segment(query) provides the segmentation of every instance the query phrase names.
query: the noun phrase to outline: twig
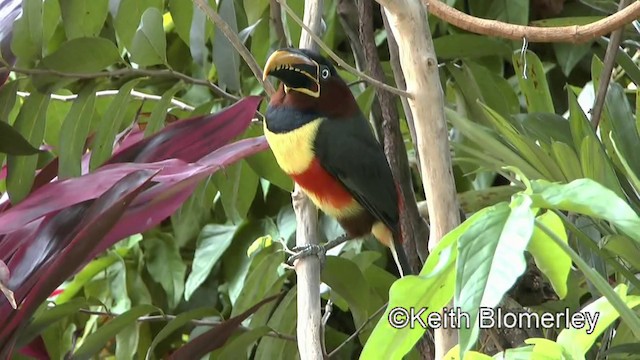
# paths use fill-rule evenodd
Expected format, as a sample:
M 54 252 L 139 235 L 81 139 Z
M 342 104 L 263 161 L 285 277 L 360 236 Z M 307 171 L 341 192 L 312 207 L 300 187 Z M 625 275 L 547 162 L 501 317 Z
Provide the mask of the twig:
M 161 99 L 161 96 L 149 94 L 134 90 L 129 93 L 132 97 L 144 100 L 152 100 L 157 101 Z M 77 94 L 66 95 L 52 94 L 51 93 L 50 98 L 55 100 L 62 101 L 66 102 L 75 100 L 78 96 Z M 195 109 L 194 107 L 172 97 L 171 104 L 183 110 L 188 111 L 192 111 Z M 96 92 L 96 97 L 100 97 L 111 96 L 118 94 L 120 90 L 105 90 Z M 31 96 L 29 92 L 18 91 L 17 95 L 21 97 L 26 97 Z
M 603 68 L 600 78 L 595 101 L 591 113 L 591 120 L 594 130 L 598 127 L 604 107 L 608 88 L 611 80 L 611 76 L 615 63 L 618 48 L 622 40 L 622 36 L 624 28 L 621 27 L 613 31 L 606 49 Z M 618 13 L 624 10 L 630 2 L 630 0 L 621 0 L 618 9 Z
M 270 82 L 262 80 L 262 70 L 248 49 L 244 45 L 239 37 L 214 9 L 204 0 L 192 0 L 197 7 L 206 14 L 210 21 L 218 27 L 244 60 L 260 83 L 262 84 L 268 96 L 272 96 L 275 90 Z
M 330 353 L 328 355 L 329 358 L 336 354 L 340 349 L 351 341 L 361 333 L 368 324 L 385 310 L 388 304 L 386 303 L 381 307 L 373 314 L 352 334 L 343 342 L 339 345 Z
M 520 41 L 525 38 L 530 42 L 557 42 L 584 43 L 609 33 L 640 17 L 640 1 L 616 13 L 605 18 L 589 24 L 580 26 L 544 27 L 538 27 L 515 25 L 493 20 L 479 18 L 466 14 L 451 7 L 439 0 L 422 0 L 430 13 L 442 20 L 458 27 L 464 30 L 478 34 L 492 36 Z
M 387 84 L 381 82 L 359 71 L 345 62 L 334 52 L 315 34 L 311 33 L 310 35 L 315 42 L 321 48 L 338 64 L 350 72 L 365 80 L 374 86 L 379 87 L 394 94 L 408 98 L 412 98 L 413 95 L 406 91 L 401 90 Z M 288 5 L 282 0 L 277 0 L 285 10 L 301 27 L 307 31 L 309 31 L 309 29 Z
M 125 68 L 116 70 L 91 73 L 70 73 L 49 69 L 28 69 L 5 66 L 0 68 L 0 72 L 5 71 L 9 71 L 26 75 L 53 75 L 66 78 L 85 79 L 92 79 L 106 77 L 128 76 L 137 77 L 165 77 L 179 79 L 184 81 L 189 84 L 207 86 L 217 95 L 229 100 L 236 101 L 240 99 L 237 96 L 227 93 L 209 80 L 194 78 L 185 74 L 171 70 L 160 70 L 138 69 Z
M 320 291 L 321 277 L 321 266 L 320 259 L 316 256 L 310 256 L 298 260 L 294 263 L 297 279 L 297 334 L 299 355 L 302 360 L 320 360 L 324 358 L 323 343 Z M 301 247 L 320 244 L 317 235 L 317 209 L 296 183 L 292 197 L 292 203 L 297 221 L 296 236 L 296 246 Z M 311 26 L 302 31 L 299 46 L 313 49 L 314 45 L 311 39 L 315 32 L 320 30 L 323 5 L 323 0 L 305 0 L 304 15 L 306 22 Z
M 177 316 L 175 315 L 158 315 L 142 316 L 136 319 L 139 322 L 158 322 L 174 320 Z M 190 324 L 197 326 L 217 326 L 225 322 L 222 320 L 206 320 L 194 319 L 189 321 Z M 109 311 L 99 311 L 81 308 L 78 311 L 85 314 L 110 317 L 116 317 L 120 315 Z M 272 329 L 266 336 L 291 341 L 296 341 L 296 337 L 291 335 L 280 333 Z M 243 326 L 238 328 L 242 331 L 250 331 L 253 329 Z

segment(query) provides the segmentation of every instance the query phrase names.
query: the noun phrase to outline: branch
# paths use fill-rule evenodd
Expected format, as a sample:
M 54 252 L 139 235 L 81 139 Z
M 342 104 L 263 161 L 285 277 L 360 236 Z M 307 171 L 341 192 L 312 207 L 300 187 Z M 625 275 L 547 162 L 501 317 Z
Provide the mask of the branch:
M 392 32 L 398 42 L 400 63 L 406 80 L 407 90 L 412 96 L 408 101 L 413 117 L 417 136 L 416 151 L 419 152 L 421 173 L 423 178 L 423 185 L 431 218 L 429 248 L 432 249 L 444 235 L 456 227 L 460 222 L 460 215 L 452 169 L 447 127 L 444 111 L 443 91 L 440 83 L 437 60 L 429 27 L 426 9 L 419 0 L 377 0 L 385 9 Z M 457 335 L 454 329 L 435 329 L 435 359 L 441 359 L 447 351 L 457 344 Z
M 125 68 L 116 70 L 91 73 L 70 73 L 49 69 L 28 69 L 5 66 L 0 68 L 0 72 L 8 71 L 26 75 L 53 75 L 65 78 L 84 79 L 91 79 L 107 77 L 127 76 L 136 77 L 165 77 L 178 79 L 190 84 L 197 85 L 207 86 L 217 95 L 229 100 L 238 101 L 240 97 L 227 93 L 215 84 L 208 80 L 194 78 L 185 74 L 171 70 L 159 70 L 137 69 Z
M 192 0 L 195 5 L 202 10 L 212 23 L 217 26 L 220 31 L 222 31 L 225 36 L 244 60 L 260 83 L 262 84 L 268 96 L 272 96 L 275 90 L 272 84 L 267 81 L 263 81 L 262 76 L 262 70 L 248 49 L 244 45 L 239 37 L 214 9 L 204 0 Z
M 330 353 L 328 355 L 329 359 L 330 358 L 335 355 L 340 349 L 351 341 L 356 337 L 359 336 L 368 324 L 385 310 L 388 304 L 387 302 L 375 312 L 375 313 L 368 317 L 366 321 L 353 333 Z
M 336 63 L 345 69 L 370 83 L 370 84 L 400 96 L 407 97 L 411 97 L 411 94 L 405 91 L 396 88 L 381 82 L 359 71 L 345 62 L 334 52 L 314 33 L 310 33 L 311 37 L 319 47 L 323 49 Z M 308 32 L 310 30 L 287 4 L 284 0 L 277 0 L 285 10 L 302 28 Z
M 619 46 L 622 40 L 623 29 L 622 27 L 617 29 L 611 34 L 609 42 L 606 49 L 603 69 L 599 81 L 596 98 L 591 113 L 592 128 L 597 129 L 600 121 L 606 98 L 607 91 L 611 80 L 611 76 L 615 64 L 615 60 Z M 624 10 L 625 7 L 629 4 L 630 0 L 621 0 L 618 9 L 618 13 Z M 637 6 L 640 3 L 636 3 Z
M 539 27 L 515 25 L 493 20 L 474 17 L 457 10 L 438 0 L 422 0 L 430 13 L 442 20 L 462 29 L 473 33 L 521 41 L 524 37 L 530 42 L 556 42 L 583 43 L 610 33 L 614 30 L 622 27 L 640 17 L 640 0 L 623 10 L 598 21 L 583 26 Z
M 298 259 L 294 264 L 297 277 L 297 334 L 299 355 L 302 360 L 322 360 L 324 356 L 323 349 L 323 342 L 320 288 L 321 280 L 321 267 L 320 258 L 315 255 Z M 292 197 L 292 203 L 296 218 L 297 225 L 296 230 L 296 246 L 301 247 L 320 244 L 317 235 L 317 221 L 318 213 L 315 206 L 296 183 Z M 304 31 L 302 31 L 299 43 L 301 48 L 315 48 L 310 36 L 320 31 L 323 5 L 323 0 L 305 0 L 304 16 L 306 25 Z
M 133 89 L 130 93 L 131 96 L 138 99 L 147 100 L 152 100 L 157 101 L 161 99 L 161 96 L 149 94 L 134 90 Z M 50 98 L 56 100 L 65 102 L 74 100 L 79 96 L 76 94 L 66 95 L 52 94 L 51 93 Z M 183 110 L 188 111 L 192 111 L 195 109 L 194 107 L 172 97 L 171 104 Z M 96 97 L 114 96 L 119 93 L 119 90 L 104 90 L 96 92 Z M 26 97 L 31 96 L 29 92 L 18 91 L 16 94 L 21 97 Z
M 137 322 L 152 322 L 169 321 L 173 320 L 178 316 L 166 314 L 167 315 L 158 315 L 144 316 L 137 318 Z M 217 326 L 225 322 L 221 320 L 206 320 L 194 319 L 188 322 L 196 326 Z M 78 311 L 85 314 L 112 317 L 116 317 L 122 315 L 106 311 L 99 311 L 81 308 Z M 291 341 L 296 341 L 296 337 L 291 335 L 280 333 L 274 330 L 272 330 L 264 335 L 271 337 Z M 252 329 L 241 325 L 238 329 L 242 331 L 251 331 Z

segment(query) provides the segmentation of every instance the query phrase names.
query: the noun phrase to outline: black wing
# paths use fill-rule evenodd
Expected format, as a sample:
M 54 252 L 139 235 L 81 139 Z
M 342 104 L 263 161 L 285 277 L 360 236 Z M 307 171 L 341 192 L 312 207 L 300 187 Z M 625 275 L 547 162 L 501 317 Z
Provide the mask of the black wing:
M 377 219 L 383 222 L 393 233 L 397 234 L 399 229 L 398 196 L 395 183 L 381 144 L 376 140 L 368 123 L 360 114 L 357 118 L 347 119 L 326 119 L 320 124 L 314 144 L 315 154 L 323 168 L 338 179 L 356 200 Z

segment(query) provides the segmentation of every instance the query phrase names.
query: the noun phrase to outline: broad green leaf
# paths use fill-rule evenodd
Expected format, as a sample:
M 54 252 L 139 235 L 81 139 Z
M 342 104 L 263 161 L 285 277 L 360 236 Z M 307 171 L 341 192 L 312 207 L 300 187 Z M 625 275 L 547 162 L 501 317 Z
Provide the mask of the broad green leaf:
M 118 94 L 114 97 L 106 111 L 105 111 L 99 124 L 96 133 L 91 154 L 90 169 L 93 170 L 104 163 L 111 155 L 113 150 L 113 143 L 116 135 L 122 125 L 129 104 L 131 100 L 131 90 L 138 84 L 141 79 L 134 79 L 124 84 L 119 90 Z
M 130 48 L 144 12 L 150 8 L 156 8 L 159 12 L 163 8 L 164 0 L 120 0 L 115 19 L 114 24 L 118 40 L 119 47 Z M 163 35 L 165 29 L 161 28 Z
M 548 339 L 540 338 L 531 338 L 525 340 L 525 344 L 534 345 L 532 351 L 531 358 L 534 359 L 565 359 L 565 352 L 562 346 L 556 342 Z
M 183 89 L 184 85 L 182 82 L 178 82 L 164 93 L 161 98 L 156 104 L 153 109 L 150 116 L 145 129 L 145 136 L 149 136 L 159 131 L 164 127 L 167 113 L 168 109 L 171 104 L 171 101 L 177 92 Z
M 22 0 L 22 14 L 20 18 L 15 21 L 11 43 L 11 49 L 18 59 L 18 65 L 31 67 L 42 55 L 43 45 L 43 0 Z
M 640 218 L 627 203 L 613 192 L 594 181 L 589 179 L 577 179 L 568 184 L 556 184 L 543 180 L 531 180 L 531 196 L 535 207 L 554 209 L 574 212 L 609 221 L 637 242 L 640 243 Z
M 480 86 L 469 70 L 468 66 L 458 67 L 452 64 L 447 64 L 447 69 L 455 81 L 456 88 L 462 96 L 467 109 L 468 114 L 464 116 L 479 124 L 487 125 L 487 120 L 478 100 L 478 99 L 482 100 L 483 98 Z
M 80 0 L 60 0 L 60 6 L 63 23 L 67 39 L 83 37 L 91 37 L 99 35 L 102 28 L 107 17 L 108 11 L 109 0 L 94 0 L 90 1 Z
M 237 230 L 236 226 L 213 224 L 209 224 L 204 227 L 198 237 L 194 258 L 191 268 L 191 271 L 187 279 L 185 287 L 184 298 L 188 301 L 197 288 L 205 281 L 214 266 L 222 256 L 229 246 Z
M 111 41 L 101 37 L 84 37 L 74 39 L 63 43 L 58 50 L 42 59 L 39 67 L 67 73 L 89 73 L 99 71 L 109 66 L 122 61 L 117 49 Z
M 251 268 L 248 274 L 243 287 L 233 307 L 231 314 L 232 318 L 245 311 L 255 304 L 256 299 L 262 299 L 278 293 L 281 289 L 283 283 L 286 277 L 280 275 L 277 270 L 284 260 L 284 253 L 280 251 L 276 251 L 265 256 Z
M 483 103 L 490 108 L 494 110 L 504 117 L 507 117 L 520 112 L 520 105 L 518 97 L 509 83 L 502 77 L 490 71 L 485 67 L 471 61 L 465 61 L 463 68 L 475 81 L 478 86 L 483 98 L 474 101 Z
M 18 131 L 33 147 L 39 147 L 43 139 L 45 127 L 47 109 L 50 101 L 50 95 L 34 91 L 24 102 L 14 124 L 14 129 Z M 12 203 L 15 205 L 28 195 L 32 187 L 38 160 L 38 155 L 30 155 L 28 156 L 8 156 L 7 160 L 8 172 L 6 180 L 7 190 Z
M 606 297 L 601 297 L 581 310 L 584 315 L 585 319 L 596 319 L 586 324 L 584 328 L 570 328 L 562 330 L 558 336 L 557 343 L 561 345 L 571 353 L 576 358 L 584 357 L 586 353 L 600 336 L 613 322 L 619 318 L 619 314 Z M 634 308 L 640 304 L 640 296 L 627 294 L 627 285 L 621 284 L 614 289 L 615 292 L 629 308 Z
M 617 150 L 619 151 L 621 160 L 627 163 L 628 166 L 633 174 L 640 175 L 640 155 L 638 152 L 638 144 L 640 144 L 640 136 L 636 130 L 633 111 L 627 99 L 623 88 L 615 82 L 610 84 L 607 92 L 605 106 L 603 113 L 603 120 L 607 121 L 611 126 L 612 133 L 611 134 L 612 140 L 615 144 Z
M 116 338 L 116 344 L 115 359 L 134 359 L 138 346 L 140 335 L 140 331 L 141 323 L 135 322 L 125 327 L 117 333 Z
M 325 267 L 322 272 L 321 277 L 322 282 L 327 284 L 335 293 L 344 299 L 348 303 L 350 311 L 353 317 L 355 328 L 359 328 L 368 318 L 370 314 L 370 307 L 369 303 L 371 299 L 369 295 L 371 290 L 362 273 L 355 263 L 345 258 L 331 256 L 326 259 Z M 382 303 L 377 305 L 378 309 Z
M 614 139 L 610 138 L 615 153 L 618 157 L 623 169 L 627 176 L 627 179 L 632 186 L 634 187 L 637 192 L 640 192 L 640 175 L 633 170 L 626 159 L 621 152 Z M 612 136 L 611 132 L 609 136 Z
M 273 314 L 269 319 L 267 326 L 279 333 L 295 335 L 296 331 L 297 308 L 296 303 L 297 288 L 295 284 L 278 305 Z M 256 350 L 254 359 L 259 360 L 286 359 L 296 358 L 298 353 L 297 344 L 294 342 L 281 340 L 268 337 L 264 337 L 260 342 Z
M 162 64 L 166 64 L 166 47 L 167 47 L 165 35 L 162 23 L 162 14 L 156 7 L 149 7 L 142 15 L 139 26 L 134 35 L 131 46 L 129 50 L 131 54 L 131 60 L 141 66 L 148 66 Z
M 0 119 L 0 153 L 3 153 L 13 155 L 31 155 L 39 153 L 39 149 L 33 146 L 17 131 L 10 125 Z
M 142 243 L 145 250 L 146 265 L 150 275 L 154 280 L 160 284 L 167 294 L 168 304 L 170 309 L 175 308 L 181 301 L 184 289 L 184 285 L 186 270 L 186 266 L 181 257 L 179 250 L 169 235 L 162 235 L 164 236 L 145 238 Z
M 484 217 L 489 210 L 483 209 L 472 216 L 463 223 L 444 236 L 429 255 L 421 271 L 419 276 L 406 276 L 394 282 L 389 292 L 389 304 L 366 343 L 359 358 L 366 359 L 376 359 L 382 353 L 388 358 L 400 358 L 409 352 L 423 335 L 425 330 L 420 323 L 416 323 L 411 328 L 408 323 L 403 323 L 402 314 L 391 310 L 400 307 L 407 309 L 413 307 L 417 310 L 426 308 L 423 318 L 432 312 L 440 311 L 453 299 L 456 272 L 455 262 L 458 255 L 457 244 L 460 237 L 469 230 L 472 225 Z M 401 322 L 396 324 L 408 326 L 392 326 L 389 321 L 390 317 Z
M 212 59 L 216 69 L 220 83 L 229 90 L 236 91 L 240 89 L 240 60 L 239 55 L 222 31 L 216 31 L 214 35 L 212 54 Z M 218 11 L 220 15 L 227 23 L 234 32 L 238 32 L 235 9 L 233 0 L 220 0 Z
M 496 205 L 486 212 L 484 217 L 477 220 L 459 239 L 458 250 L 455 304 L 464 312 L 469 314 L 471 322 L 469 327 L 462 326 L 459 330 L 459 338 L 462 354 L 470 350 L 475 343 L 479 332 L 478 323 L 478 309 L 483 306 L 492 308 L 498 305 L 507 291 L 511 288 L 517 279 L 526 269 L 526 261 L 524 257 L 524 253 L 533 232 L 534 224 L 534 214 L 531 207 L 532 201 L 526 194 L 515 194 L 509 207 L 504 203 Z
M 154 338 L 147 351 L 145 359 L 149 360 L 153 358 L 153 353 L 157 345 L 173 333 L 189 323 L 193 320 L 215 315 L 218 315 L 218 311 L 209 307 L 199 308 L 183 312 L 167 323 Z
M 511 51 L 510 47 L 503 41 L 490 37 L 472 34 L 452 34 L 450 35 L 440 36 L 433 41 L 438 58 L 447 59 L 472 58 L 487 56 L 493 56 L 498 55 L 505 58 L 509 58 Z
M 243 0 L 244 9 L 246 13 L 248 23 L 253 24 L 262 18 L 263 13 L 266 11 L 269 5 L 269 0 Z
M 559 65 L 564 75 L 568 77 L 574 68 L 590 51 L 593 44 L 591 41 L 584 44 L 553 43 L 553 48 Z
M 90 359 L 96 354 L 113 338 L 121 331 L 137 321 L 139 317 L 158 310 L 155 306 L 146 304 L 137 306 L 126 312 L 112 319 L 86 338 L 82 344 L 73 354 L 73 358 L 82 360 L 86 359 Z
M 542 231 L 538 228 L 535 228 L 530 242 L 527 249 L 532 255 L 538 268 L 542 271 L 550 281 L 556 293 L 560 299 L 564 299 L 567 294 L 567 283 L 572 264 L 571 258 Z M 553 211 L 549 211 L 544 214 L 536 218 L 555 233 L 564 242 L 569 241 L 561 219 Z
M 69 281 L 64 290 L 55 300 L 56 304 L 60 305 L 72 300 L 83 288 L 90 281 L 98 274 L 104 271 L 120 259 L 120 256 L 111 252 L 90 262 Z
M 640 254 L 640 245 L 638 244 L 628 237 L 624 235 L 615 234 L 613 235 L 608 235 L 603 238 L 601 242 L 601 247 L 620 257 L 635 269 L 640 269 L 640 257 L 636 255 Z
M 59 152 L 58 175 L 60 179 L 81 176 L 81 162 L 90 128 L 95 106 L 96 96 L 95 92 L 96 88 L 96 83 L 90 82 L 82 88 L 78 96 L 75 100 L 61 127 L 59 144 L 62 144 Z
M 168 0 L 168 7 L 175 26 L 175 30 L 179 37 L 188 45 L 190 45 L 190 30 L 192 26 L 192 19 L 194 11 L 199 11 L 197 7 L 191 1 L 175 0 Z
M 512 0 L 514 1 L 498 2 L 476 1 L 471 1 L 469 4 L 471 12 L 474 16 L 478 16 L 483 18 L 494 19 L 512 24 L 526 25 L 529 19 L 529 0 Z
M 460 353 L 460 346 L 461 345 L 457 344 L 452 348 L 444 355 L 443 359 L 448 360 L 462 360 Z M 474 351 L 467 351 L 464 357 L 464 360 L 491 360 L 493 357 Z
M 257 188 L 259 179 L 255 172 L 249 166 L 246 161 L 240 161 L 226 168 L 222 171 L 217 172 L 212 178 L 220 191 L 221 201 L 228 219 L 237 224 L 241 222 L 246 216 L 257 192 Z
M 556 161 L 564 176 L 566 181 L 571 181 L 583 177 L 583 174 L 580 162 L 573 148 L 566 144 L 566 143 L 554 141 L 551 145 L 551 152 L 555 161 Z
M 555 113 L 554 107 L 543 66 L 538 57 L 532 51 L 526 50 L 524 57 L 520 51 L 513 52 L 512 60 L 521 90 L 526 102 L 528 113 L 543 112 Z
M 515 122 L 520 128 L 520 132 L 527 134 L 532 138 L 550 145 L 554 141 L 558 141 L 567 144 L 573 144 L 570 125 L 566 119 L 559 115 L 551 113 L 525 113 L 513 115 Z

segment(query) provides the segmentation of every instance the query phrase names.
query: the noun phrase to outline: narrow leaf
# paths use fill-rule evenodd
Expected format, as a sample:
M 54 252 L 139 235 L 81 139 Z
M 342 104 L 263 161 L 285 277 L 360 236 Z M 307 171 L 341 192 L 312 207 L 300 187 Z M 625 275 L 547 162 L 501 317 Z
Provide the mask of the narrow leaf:
M 163 25 L 162 15 L 157 8 L 151 7 L 144 11 L 138 28 L 133 38 L 130 51 L 132 61 L 142 66 L 148 66 L 166 63 L 166 40 Z
M 29 143 L 22 135 L 6 122 L 0 120 L 0 153 L 5 153 L 11 155 L 29 155 L 36 154 L 41 151 Z
M 555 110 L 543 66 L 539 58 L 532 52 L 527 50 L 524 55 L 519 51 L 514 52 L 512 58 L 517 78 L 522 92 L 525 98 L 528 113 L 541 112 L 555 113 Z
M 150 116 L 145 129 L 145 136 L 151 135 L 157 132 L 164 127 L 164 123 L 166 119 L 167 112 L 172 100 L 176 93 L 184 87 L 183 83 L 179 82 L 172 87 L 163 94 L 161 98 L 156 104 L 153 109 Z

